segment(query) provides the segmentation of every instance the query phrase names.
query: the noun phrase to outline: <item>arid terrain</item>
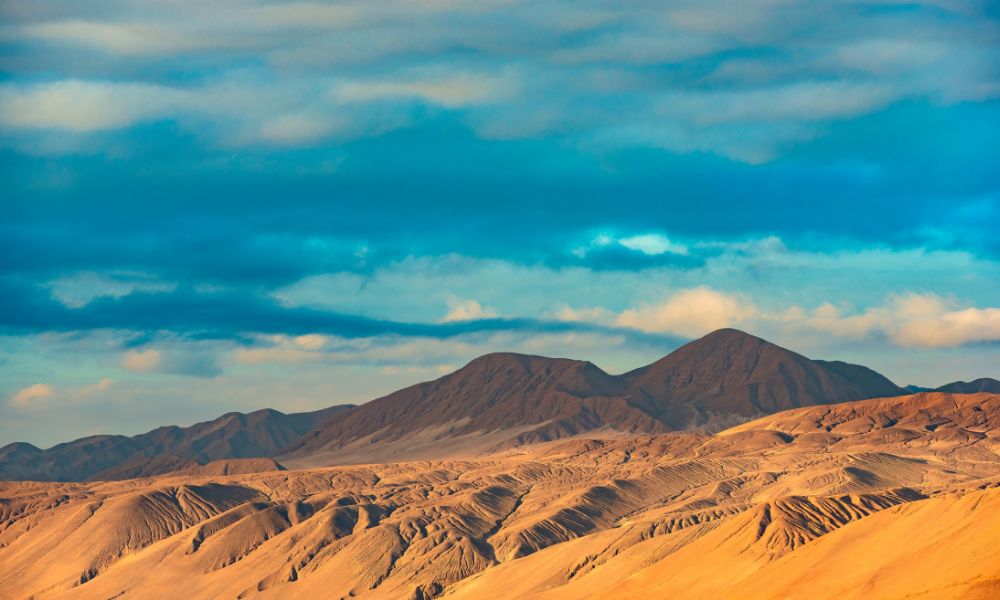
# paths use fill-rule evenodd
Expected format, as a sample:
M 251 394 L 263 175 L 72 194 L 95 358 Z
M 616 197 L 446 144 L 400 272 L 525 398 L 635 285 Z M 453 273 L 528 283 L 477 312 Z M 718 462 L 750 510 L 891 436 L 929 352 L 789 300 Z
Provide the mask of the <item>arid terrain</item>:
M 992 598 L 1000 588 L 1000 395 L 928 393 L 785 411 L 715 434 L 606 435 L 535 444 L 475 458 L 249 473 L 269 465 L 237 460 L 200 472 L 99 483 L 4 483 L 0 540 L 1 587 L 4 598 L 430 598 L 651 598 L 743 597 L 748 598 Z
M 818 404 L 824 390 L 843 389 L 844 373 L 881 386 L 882 377 L 862 367 L 810 360 L 730 331 L 684 348 L 669 364 L 613 378 L 588 363 L 506 355 L 486 356 L 455 374 L 340 413 L 273 457 L 230 457 L 212 461 L 170 453 L 129 459 L 89 481 L 8 481 L 0 483 L 0 597 L 6 599 L 217 598 L 997 598 L 1000 590 L 1000 395 L 989 391 L 966 394 L 933 391 Z M 170 439 L 238 439 L 248 449 L 245 420 L 231 416 Z M 686 429 L 673 428 L 657 414 L 686 415 Z M 411 415 L 389 427 L 378 419 L 401 411 L 404 404 Z M 798 364 L 812 391 L 788 376 Z M 262 414 L 253 423 L 284 422 L 285 416 Z M 475 418 L 461 410 L 478 399 Z M 693 399 L 696 383 L 711 394 Z M 714 432 L 706 424 L 739 423 Z M 696 407 L 687 414 L 676 408 L 686 402 Z M 443 389 L 449 410 L 438 407 Z M 839 364 L 839 376 L 822 366 Z

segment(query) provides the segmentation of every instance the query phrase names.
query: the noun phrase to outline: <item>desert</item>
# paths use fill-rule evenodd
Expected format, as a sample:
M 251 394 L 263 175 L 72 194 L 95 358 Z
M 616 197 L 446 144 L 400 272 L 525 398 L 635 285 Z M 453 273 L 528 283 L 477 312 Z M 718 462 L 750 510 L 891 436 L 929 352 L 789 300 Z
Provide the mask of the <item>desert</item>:
M 599 413 L 605 422 L 569 418 L 590 413 L 590 397 L 625 402 L 635 394 L 584 366 L 534 357 L 502 356 L 500 377 L 479 360 L 431 385 L 415 404 L 452 423 L 413 419 L 341 436 L 341 450 L 330 451 L 327 430 L 341 431 L 356 407 L 337 411 L 315 431 L 266 458 L 224 457 L 213 461 L 146 459 L 159 474 L 145 475 L 134 461 L 89 481 L 5 481 L 0 489 L 0 586 L 10 598 L 617 598 L 845 598 L 991 598 L 1000 586 L 1000 395 L 989 392 L 962 394 L 935 391 L 781 408 L 714 431 L 703 427 L 670 428 L 673 417 L 637 419 L 624 410 Z M 699 365 L 725 365 L 726 372 L 703 373 L 707 381 L 726 381 L 730 385 L 705 389 L 700 405 L 728 394 L 726 420 L 739 418 L 747 381 L 775 390 L 780 382 L 759 355 L 777 354 L 775 373 L 814 362 L 743 333 L 725 329 L 691 343 L 674 354 L 697 354 Z M 453 386 L 471 396 L 523 404 L 528 390 L 542 394 L 532 408 L 546 411 L 547 385 L 580 403 L 538 416 L 504 409 L 515 420 L 470 428 L 473 418 L 441 409 L 457 410 Z M 689 366 L 674 355 L 655 380 L 676 380 Z M 412 395 L 406 393 L 369 404 L 384 412 Z M 400 434 L 421 457 L 403 457 Z M 748 357 L 761 371 L 742 369 L 738 355 Z M 866 392 L 842 381 L 855 394 Z
M 0 600 L 1000 600 L 1000 0 L 0 0 Z

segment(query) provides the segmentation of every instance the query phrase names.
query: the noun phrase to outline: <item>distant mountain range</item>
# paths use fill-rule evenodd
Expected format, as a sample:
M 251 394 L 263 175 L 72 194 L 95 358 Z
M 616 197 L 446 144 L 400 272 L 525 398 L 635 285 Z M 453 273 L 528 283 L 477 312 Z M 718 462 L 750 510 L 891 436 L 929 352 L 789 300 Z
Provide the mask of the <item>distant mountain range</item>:
M 958 393 L 962 394 L 983 392 L 994 393 L 1000 393 L 1000 381 L 990 378 L 980 378 L 969 382 L 961 381 L 954 382 L 940 387 L 935 390 L 950 393 Z
M 26 443 L 12 443 L 0 449 L 0 480 L 80 481 L 95 478 L 118 479 L 188 469 L 217 460 L 264 457 L 275 454 L 328 419 L 353 407 L 345 404 L 314 412 L 286 414 L 268 408 L 246 414 L 228 413 L 216 419 L 187 427 L 165 426 L 137 436 L 103 435 L 86 437 L 43 450 Z M 103 472 L 104 477 L 94 477 Z
M 867 367 L 835 361 L 814 360 L 735 329 L 722 329 L 690 343 L 649 365 L 621 375 L 610 375 L 590 362 L 507 353 L 488 354 L 437 380 L 414 385 L 359 406 L 337 406 L 311 413 L 285 414 L 268 409 L 246 414 L 230 413 L 215 420 L 188 427 L 162 427 L 138 436 L 92 436 L 44 450 L 19 442 L 0 449 L 0 479 L 66 480 L 115 479 L 194 469 L 208 462 L 239 458 L 272 457 L 289 466 L 378 462 L 385 457 L 419 457 L 421 446 L 430 455 L 471 447 L 483 449 L 551 440 L 599 430 L 639 433 L 682 431 L 717 431 L 757 417 L 794 408 L 913 393 Z M 937 389 L 953 393 L 1000 391 L 1000 381 L 981 379 L 971 382 L 957 382 Z

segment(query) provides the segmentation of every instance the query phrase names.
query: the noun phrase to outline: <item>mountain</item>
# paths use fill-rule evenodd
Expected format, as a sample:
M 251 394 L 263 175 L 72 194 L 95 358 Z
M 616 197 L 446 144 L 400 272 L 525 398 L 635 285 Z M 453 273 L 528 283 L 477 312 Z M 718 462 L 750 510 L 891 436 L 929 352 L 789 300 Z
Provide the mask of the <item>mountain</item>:
M 590 362 L 500 352 L 479 357 L 460 369 L 436 380 L 411 386 L 355 408 L 339 406 L 311 413 L 285 414 L 268 409 L 246 414 L 230 413 L 215 420 L 187 427 L 162 427 L 138 436 L 91 436 L 43 450 L 27 444 L 12 444 L 0 450 L 0 479 L 75 481 L 156 475 L 222 459 L 274 457 L 291 467 L 397 461 L 407 458 L 457 456 L 573 436 L 592 431 L 651 434 L 678 431 L 716 431 L 759 416 L 793 408 L 904 394 L 905 390 L 866 367 L 835 361 L 813 360 L 738 330 L 722 329 L 690 343 L 649 365 L 621 375 L 610 375 Z
M 660 418 L 675 430 L 724 424 L 734 416 L 745 418 L 803 406 L 835 403 L 874 397 L 900 395 L 906 392 L 881 375 L 865 367 L 841 362 L 812 360 L 759 338 L 733 329 L 721 329 L 684 346 L 655 363 L 623 375 L 630 394 L 658 408 Z
M 958 381 L 944 385 L 936 389 L 936 391 L 965 394 L 983 392 L 996 393 L 1000 393 L 1000 381 L 990 378 L 980 378 L 969 382 Z
M 250 413 L 228 413 L 214 420 L 200 423 L 188 427 L 166 426 L 132 437 L 109 435 L 90 436 L 42 450 L 30 444 L 14 443 L 0 449 L 0 480 L 80 481 L 99 476 L 113 479 L 157 474 L 198 465 L 221 459 L 266 457 L 274 454 L 320 424 L 353 407 L 345 404 L 313 412 L 286 414 L 268 408 Z
M 418 384 L 369 402 L 311 432 L 282 456 L 293 459 L 322 454 L 324 461 L 363 462 L 418 456 L 420 447 L 428 447 L 428 454 L 440 455 L 444 440 L 467 440 L 481 445 L 544 441 L 604 428 L 625 432 L 655 433 L 697 429 L 715 430 L 759 416 L 791 408 L 906 393 L 889 380 L 866 367 L 839 362 L 815 361 L 735 329 L 723 329 L 687 344 L 653 364 L 622 375 L 610 375 L 589 362 L 505 353 L 482 356 L 455 372 L 433 381 Z
M 309 434 L 286 454 L 301 456 L 343 447 L 357 441 L 362 442 L 358 461 L 382 459 L 370 453 L 370 446 L 398 442 L 412 449 L 416 442 L 440 448 L 442 438 L 480 437 L 480 432 L 501 431 L 506 435 L 493 441 L 498 443 L 520 434 L 525 434 L 521 441 L 542 441 L 610 426 L 622 431 L 655 432 L 668 430 L 661 421 L 631 402 L 622 379 L 608 374 L 590 362 L 506 353 L 494 353 L 477 358 L 459 370 L 433 381 L 417 384 L 365 404 Z

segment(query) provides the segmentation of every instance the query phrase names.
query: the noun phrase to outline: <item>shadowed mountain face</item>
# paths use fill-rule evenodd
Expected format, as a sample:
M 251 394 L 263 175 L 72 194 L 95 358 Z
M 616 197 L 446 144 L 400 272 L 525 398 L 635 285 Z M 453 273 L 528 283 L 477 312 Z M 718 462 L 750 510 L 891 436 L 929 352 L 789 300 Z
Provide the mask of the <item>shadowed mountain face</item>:
M 545 441 L 605 427 L 624 432 L 654 433 L 698 429 L 716 430 L 757 416 L 797 407 L 903 394 L 903 390 L 884 377 L 865 367 L 839 362 L 814 361 L 743 332 L 725 328 L 686 345 L 653 364 L 619 376 L 609 375 L 589 362 L 509 354 L 493 354 L 478 358 L 459 370 L 437 380 L 412 386 L 368 403 L 310 433 L 288 452 L 295 457 L 330 451 L 355 443 L 384 443 L 402 439 L 419 431 L 435 431 L 438 438 L 470 435 L 486 431 L 508 430 L 514 443 Z
M 263 457 L 274 454 L 319 424 L 350 408 L 350 406 L 337 406 L 308 413 L 285 414 L 268 408 L 247 414 L 229 413 L 216 419 L 188 427 L 166 426 L 135 436 L 90 436 L 42 450 L 26 443 L 16 443 L 0 448 L 0 479 L 52 481 L 80 481 L 96 477 L 110 479 L 150 475 L 193 467 L 216 460 Z
M 959 381 L 944 385 L 936 389 L 935 391 L 964 394 L 984 392 L 993 393 L 1000 393 L 1000 381 L 990 378 L 980 378 L 969 382 Z

